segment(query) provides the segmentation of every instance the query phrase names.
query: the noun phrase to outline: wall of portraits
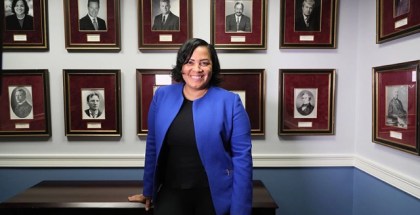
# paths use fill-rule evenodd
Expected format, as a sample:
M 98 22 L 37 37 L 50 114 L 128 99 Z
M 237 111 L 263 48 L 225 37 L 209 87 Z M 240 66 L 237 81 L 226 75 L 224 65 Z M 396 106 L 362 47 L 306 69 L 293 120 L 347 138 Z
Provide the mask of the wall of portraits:
M 285 156 L 296 155 L 310 156 L 314 155 L 344 157 L 355 154 L 389 167 L 413 178 L 420 178 L 420 172 L 411 171 L 420 168 L 420 161 L 418 157 L 372 143 L 371 137 L 372 113 L 371 97 L 372 87 L 372 67 L 418 59 L 420 37 L 416 34 L 401 38 L 382 44 L 376 44 L 376 0 L 360 1 L 340 0 L 338 6 L 337 49 L 279 49 L 280 25 L 280 1 L 268 1 L 267 21 L 267 50 L 241 51 L 223 50 L 218 52 L 222 69 L 264 69 L 266 77 L 265 88 L 265 136 L 253 139 L 253 153 L 256 165 L 266 165 L 261 161 L 267 156 L 273 158 L 272 165 L 281 166 Z M 176 50 L 138 50 L 138 0 L 123 0 L 120 5 L 121 33 L 121 50 L 117 52 L 68 52 L 65 46 L 65 19 L 63 13 L 64 1 L 48 0 L 49 51 L 40 52 L 3 52 L 3 69 L 48 69 L 50 78 L 51 116 L 52 138 L 42 141 L 21 140 L 17 143 L 4 138 L 0 140 L 0 163 L 3 154 L 33 154 L 48 158 L 56 155 L 71 156 L 101 156 L 105 155 L 118 156 L 122 159 L 141 159 L 145 149 L 145 139 L 137 135 L 136 124 L 136 69 L 170 69 L 175 64 Z M 103 141 L 103 139 L 76 140 L 65 138 L 65 120 L 63 96 L 63 71 L 68 69 L 112 70 L 121 70 L 121 89 L 122 137 Z M 335 135 L 323 136 L 310 136 L 278 137 L 279 69 L 336 69 L 336 124 Z M 211 34 L 211 9 L 210 1 L 195 1 L 192 5 L 192 35 L 210 42 Z M 306 100 L 306 96 L 313 98 L 309 103 L 318 101 L 316 88 L 298 89 L 294 93 L 297 107 Z M 12 118 L 30 117 L 32 113 L 21 115 L 11 104 Z M 313 110 L 306 112 L 295 112 L 296 116 L 303 118 L 315 117 Z M 11 99 L 18 97 L 17 86 L 8 90 Z M 27 95 L 31 94 L 31 86 L 22 86 Z M 80 92 L 84 98 L 91 89 Z M 133 165 L 142 166 L 142 162 L 132 162 Z M 108 96 L 98 89 L 100 96 Z M 331 165 L 339 165 L 339 161 L 333 161 Z M 88 109 L 88 104 L 84 103 L 84 108 Z

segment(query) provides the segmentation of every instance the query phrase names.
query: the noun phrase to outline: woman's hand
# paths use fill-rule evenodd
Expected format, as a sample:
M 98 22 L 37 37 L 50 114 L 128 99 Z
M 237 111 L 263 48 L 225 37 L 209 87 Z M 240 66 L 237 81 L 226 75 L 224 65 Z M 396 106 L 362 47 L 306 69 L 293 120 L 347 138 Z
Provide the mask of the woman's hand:
M 128 200 L 131 202 L 139 202 L 145 204 L 145 209 L 147 212 L 150 208 L 151 204 L 151 199 L 150 197 L 146 197 L 142 194 L 138 194 L 130 196 L 129 195 Z

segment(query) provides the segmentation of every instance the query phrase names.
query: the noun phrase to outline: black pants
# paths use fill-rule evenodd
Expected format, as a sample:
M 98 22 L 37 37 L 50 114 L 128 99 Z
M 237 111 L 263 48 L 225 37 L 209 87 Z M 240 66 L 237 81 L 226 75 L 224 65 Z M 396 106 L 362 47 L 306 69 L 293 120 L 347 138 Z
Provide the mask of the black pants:
M 211 197 L 209 188 L 178 189 L 170 188 L 163 186 L 157 195 L 156 201 L 154 204 L 154 215 L 215 215 L 215 211 Z

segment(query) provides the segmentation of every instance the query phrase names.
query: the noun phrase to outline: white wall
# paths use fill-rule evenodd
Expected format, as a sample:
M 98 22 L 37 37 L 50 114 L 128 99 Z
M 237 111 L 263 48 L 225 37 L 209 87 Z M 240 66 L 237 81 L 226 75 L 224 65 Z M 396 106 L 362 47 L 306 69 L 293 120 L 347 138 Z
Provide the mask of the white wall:
M 355 139 L 355 153 L 359 156 L 368 159 L 372 162 L 398 173 L 417 181 L 420 179 L 420 157 L 377 144 L 372 143 L 371 139 L 372 135 L 372 67 L 392 64 L 416 60 L 420 60 L 420 34 L 415 34 L 398 39 L 379 45 L 375 43 L 376 31 L 375 13 L 376 5 L 375 0 L 370 0 L 359 4 L 358 16 L 359 18 L 358 29 L 358 55 L 357 78 L 355 78 L 357 92 L 356 96 L 357 100 L 356 108 L 357 112 Z

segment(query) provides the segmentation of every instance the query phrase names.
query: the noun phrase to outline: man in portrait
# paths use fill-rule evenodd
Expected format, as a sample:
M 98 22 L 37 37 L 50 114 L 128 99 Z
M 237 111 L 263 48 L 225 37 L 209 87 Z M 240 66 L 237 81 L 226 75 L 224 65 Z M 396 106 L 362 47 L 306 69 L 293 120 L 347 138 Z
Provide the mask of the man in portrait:
M 82 30 L 88 30 L 95 31 L 102 30 L 106 30 L 106 21 L 97 16 L 100 8 L 100 4 L 99 0 L 88 0 L 87 7 L 88 11 L 87 15 L 80 19 L 79 22 L 79 29 Z
M 387 116 L 386 125 L 393 126 L 401 127 L 405 128 L 407 125 L 407 112 L 404 108 L 403 104 L 399 98 L 399 88 L 393 88 L 392 91 L 392 99 L 389 101 L 388 106 Z
M 226 16 L 226 32 L 251 32 L 251 22 L 249 17 L 243 14 L 244 10 L 244 5 L 242 2 L 238 1 L 234 3 L 234 13 Z
M 152 28 L 152 30 L 179 30 L 180 21 L 178 16 L 177 16 L 170 11 L 171 7 L 170 0 L 159 0 L 159 2 L 160 14 L 155 16 L 154 18 L 154 22 Z
M 302 116 L 307 116 L 311 114 L 312 113 L 314 109 L 314 105 L 312 103 L 311 105 L 312 99 L 312 93 L 308 92 L 310 91 L 304 90 L 306 91 L 302 91 L 299 95 L 302 102 L 302 103 L 300 106 L 296 107 L 299 114 L 304 115 Z
M 33 107 L 32 106 L 27 100 L 27 89 L 24 87 L 18 87 L 14 89 L 12 93 L 11 104 L 13 112 L 17 117 L 22 119 L 25 118 L 32 118 L 32 111 Z
M 103 110 L 100 109 L 101 105 L 101 95 L 96 91 L 91 91 L 86 97 L 86 101 L 89 108 L 84 110 L 85 117 L 83 118 L 100 119 L 104 119 L 104 115 Z
M 395 7 L 395 16 L 399 16 L 405 14 L 409 12 L 409 0 L 394 0 L 395 5 L 394 9 Z
M 296 10 L 295 17 L 295 31 L 320 31 L 320 5 L 314 0 L 296 0 L 296 4 L 295 6 Z

